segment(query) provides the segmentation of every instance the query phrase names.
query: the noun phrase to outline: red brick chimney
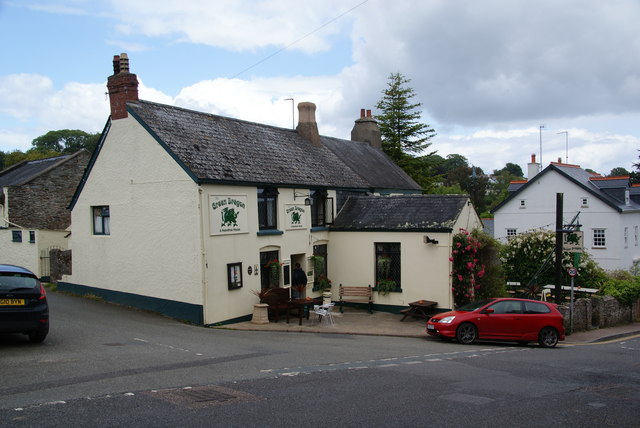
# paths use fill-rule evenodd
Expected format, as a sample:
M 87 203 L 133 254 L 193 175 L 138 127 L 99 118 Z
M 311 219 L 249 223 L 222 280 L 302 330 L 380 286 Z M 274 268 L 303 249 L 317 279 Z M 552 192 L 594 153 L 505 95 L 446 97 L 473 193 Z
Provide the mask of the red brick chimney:
M 129 72 L 129 60 L 126 53 L 114 56 L 113 62 L 114 74 L 108 77 L 107 87 L 110 100 L 111 114 L 112 120 L 122 119 L 127 117 L 126 105 L 127 101 L 138 101 L 138 83 L 137 76 Z

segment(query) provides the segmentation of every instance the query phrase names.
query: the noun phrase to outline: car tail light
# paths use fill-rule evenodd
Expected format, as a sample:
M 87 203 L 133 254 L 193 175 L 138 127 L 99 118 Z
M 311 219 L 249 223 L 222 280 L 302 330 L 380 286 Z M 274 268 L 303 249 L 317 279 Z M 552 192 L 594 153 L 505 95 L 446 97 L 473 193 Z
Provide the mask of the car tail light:
M 42 300 L 46 298 L 46 291 L 42 284 L 40 284 L 40 295 L 38 299 L 38 300 Z

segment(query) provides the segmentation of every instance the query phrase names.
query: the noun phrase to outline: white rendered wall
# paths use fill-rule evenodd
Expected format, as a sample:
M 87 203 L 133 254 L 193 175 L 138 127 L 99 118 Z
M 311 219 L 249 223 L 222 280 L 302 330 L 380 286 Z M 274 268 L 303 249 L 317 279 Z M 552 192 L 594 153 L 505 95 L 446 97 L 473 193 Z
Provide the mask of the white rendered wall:
M 258 235 L 257 188 L 248 186 L 204 185 L 202 189 L 202 210 L 206 273 L 205 302 L 205 325 L 248 315 L 252 312 L 253 304 L 260 301 L 251 291 L 260 291 L 260 251 L 279 251 L 281 263 L 288 265 L 292 269 L 296 261 L 300 262 L 303 270 L 308 271 L 312 269 L 307 260 L 313 253 L 313 245 L 326 242 L 328 231 L 311 232 L 311 212 L 309 206 L 304 206 L 304 198 L 294 198 L 294 189 L 278 188 L 278 230 L 284 233 L 277 235 Z M 247 232 L 211 236 L 210 219 L 209 195 L 246 197 Z M 304 228 L 297 230 L 286 229 L 286 209 L 294 205 L 304 209 Z M 228 290 L 227 265 L 231 263 L 242 263 L 243 288 Z M 312 292 L 313 278 L 310 276 L 306 296 L 319 296 L 317 292 Z M 308 190 L 296 189 L 296 194 L 309 194 Z M 329 197 L 335 197 L 335 191 L 329 191 Z M 334 257 L 329 250 L 329 261 Z M 250 266 L 253 274 L 247 273 Z M 282 274 L 279 282 L 283 285 Z M 291 255 L 296 256 L 296 260 L 292 260 Z M 254 273 L 258 268 L 258 276 Z M 330 269 L 328 277 L 332 277 Z
M 202 273 L 198 187 L 160 145 L 134 120 L 130 117 L 113 121 L 106 140 L 72 213 L 73 274 L 62 278 L 65 282 L 202 305 Z M 109 205 L 111 234 L 107 236 L 93 235 L 91 206 Z

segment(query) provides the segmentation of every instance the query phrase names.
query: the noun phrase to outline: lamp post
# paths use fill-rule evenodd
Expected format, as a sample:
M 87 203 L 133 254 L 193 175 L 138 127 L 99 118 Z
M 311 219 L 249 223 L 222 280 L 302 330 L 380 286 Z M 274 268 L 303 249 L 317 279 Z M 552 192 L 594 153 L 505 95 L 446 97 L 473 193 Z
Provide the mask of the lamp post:
M 558 134 L 565 134 L 566 138 L 566 152 L 565 163 L 569 164 L 568 163 L 568 131 L 562 131 L 557 133 Z

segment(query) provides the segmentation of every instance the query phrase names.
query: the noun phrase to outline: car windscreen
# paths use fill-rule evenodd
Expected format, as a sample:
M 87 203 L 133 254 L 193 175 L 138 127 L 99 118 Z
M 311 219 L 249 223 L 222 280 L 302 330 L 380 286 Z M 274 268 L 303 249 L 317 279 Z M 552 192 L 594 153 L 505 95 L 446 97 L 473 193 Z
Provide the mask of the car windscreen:
M 483 299 L 485 300 L 480 300 L 471 302 L 462 306 L 457 309 L 459 311 L 463 311 L 470 312 L 478 309 L 495 300 L 496 299 Z
M 0 291 L 6 292 L 11 290 L 22 289 L 27 289 L 36 288 L 38 285 L 38 279 L 31 277 L 13 273 L 8 274 L 4 273 L 0 273 Z

